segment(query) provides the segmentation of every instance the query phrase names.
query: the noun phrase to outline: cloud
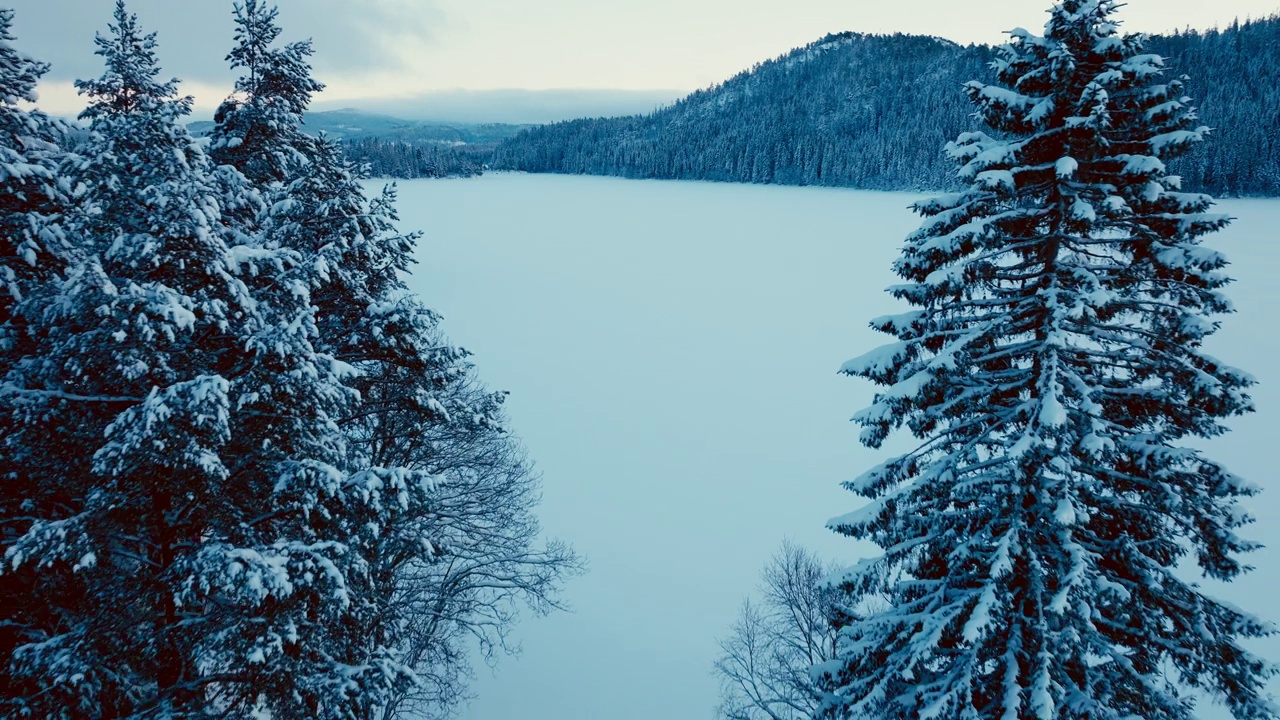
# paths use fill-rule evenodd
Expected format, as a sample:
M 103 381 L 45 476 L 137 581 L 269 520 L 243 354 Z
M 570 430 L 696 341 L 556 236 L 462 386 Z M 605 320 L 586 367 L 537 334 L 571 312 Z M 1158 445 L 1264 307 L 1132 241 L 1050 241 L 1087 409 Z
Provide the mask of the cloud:
M 316 46 L 315 65 L 321 80 L 326 72 L 344 76 L 372 72 L 404 70 L 410 67 L 407 58 L 416 50 L 435 44 L 447 18 L 435 3 L 422 0 L 283 0 L 280 4 L 281 22 L 288 35 L 292 29 L 295 37 L 312 37 Z
M 405 70 L 411 54 L 436 42 L 446 18 L 435 0 L 279 0 L 280 16 L 284 41 L 312 38 L 316 49 L 314 64 L 319 80 Z M 127 9 L 138 14 L 143 29 L 158 32 L 159 56 L 165 75 L 208 84 L 226 84 L 233 77 L 224 60 L 232 40 L 231 0 L 129 0 Z M 14 29 L 21 49 L 53 65 L 48 78 L 54 82 L 98 76 L 103 66 L 94 54 L 94 33 L 106 31 L 113 5 L 109 0 L 16 0 Z

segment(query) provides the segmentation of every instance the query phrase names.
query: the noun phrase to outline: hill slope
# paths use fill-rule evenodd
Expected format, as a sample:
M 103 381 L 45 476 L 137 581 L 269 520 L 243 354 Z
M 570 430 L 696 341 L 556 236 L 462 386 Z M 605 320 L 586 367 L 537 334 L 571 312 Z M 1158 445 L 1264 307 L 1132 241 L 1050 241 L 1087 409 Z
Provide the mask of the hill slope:
M 898 189 L 935 188 L 955 173 L 941 152 L 943 144 L 974 125 L 961 85 L 971 79 L 989 79 L 990 46 L 964 46 L 925 36 L 843 33 L 826 37 L 648 115 L 568 121 L 529 129 L 498 145 L 491 163 L 497 169 L 639 177 Z M 1280 17 L 1213 31 L 1152 38 L 1151 51 L 1166 55 L 1171 72 L 1190 75 L 1188 89 L 1207 124 L 1220 129 L 1215 139 L 1179 163 L 1188 185 L 1224 195 L 1280 195 Z

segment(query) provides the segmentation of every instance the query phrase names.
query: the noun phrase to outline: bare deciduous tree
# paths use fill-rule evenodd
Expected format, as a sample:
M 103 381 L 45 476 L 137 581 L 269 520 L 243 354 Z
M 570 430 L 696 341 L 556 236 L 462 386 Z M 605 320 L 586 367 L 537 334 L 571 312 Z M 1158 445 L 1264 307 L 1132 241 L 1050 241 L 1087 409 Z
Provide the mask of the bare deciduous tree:
M 721 704 L 718 715 L 725 720 L 810 720 L 819 706 L 820 693 L 808 670 L 814 665 L 833 658 L 841 614 L 824 582 L 831 570 L 809 550 L 787 541 L 769 562 L 762 575 L 762 601 L 745 601 L 738 619 L 720 644 L 722 653 L 713 666 L 721 681 Z
M 420 682 L 396 696 L 381 712 L 382 720 L 446 718 L 466 697 L 474 657 L 489 661 L 517 649 L 507 640 L 522 607 L 540 615 L 563 607 L 557 595 L 563 579 L 580 572 L 584 564 L 567 544 L 542 540 L 534 511 L 540 499 L 538 478 L 517 440 L 503 429 L 502 394 L 488 391 L 476 379 L 464 355 L 458 355 L 433 382 L 406 368 L 385 368 L 361 389 L 373 411 L 351 429 L 371 465 L 412 467 L 438 478 L 427 502 L 404 507 L 381 535 L 381 543 L 371 559 L 391 601 L 383 610 L 388 618 L 403 618 L 395 629 L 405 661 L 416 670 Z M 423 406 L 436 416 L 437 422 L 422 423 Z

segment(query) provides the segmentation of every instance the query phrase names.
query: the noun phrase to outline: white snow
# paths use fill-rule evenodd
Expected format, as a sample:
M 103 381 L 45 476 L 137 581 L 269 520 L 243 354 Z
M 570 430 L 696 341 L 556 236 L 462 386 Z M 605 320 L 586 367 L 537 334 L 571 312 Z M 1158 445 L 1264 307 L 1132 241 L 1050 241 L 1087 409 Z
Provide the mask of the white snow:
M 963 636 L 968 642 L 973 642 L 979 638 L 990 623 L 991 618 L 990 614 L 991 608 L 995 601 L 995 583 L 988 582 L 963 629 Z
M 1071 526 L 1075 524 L 1076 520 L 1076 514 L 1074 506 L 1068 498 L 1061 498 L 1056 506 L 1054 516 L 1056 521 L 1065 526 Z
M 905 354 L 909 344 L 905 342 L 895 342 L 887 344 L 844 363 L 840 368 L 840 372 L 852 375 L 867 372 L 882 374 L 898 362 Z
M 516 637 L 525 652 L 477 675 L 477 699 L 463 717 L 607 717 L 616 719 L 709 717 L 718 697 L 710 666 L 722 634 L 782 537 L 790 537 L 849 567 L 877 550 L 826 532 L 825 519 L 855 509 L 861 501 L 838 486 L 909 447 L 893 438 L 878 453 L 860 447 L 850 415 L 871 403 L 871 383 L 836 373 L 840 361 L 864 355 L 892 339 L 867 327 L 869 319 L 910 310 L 882 292 L 898 280 L 889 270 L 905 238 L 920 222 L 905 208 L 921 196 L 825 189 L 501 174 L 466 180 L 400 182 L 403 226 L 425 230 L 411 287 L 444 315 L 444 330 L 474 353 L 481 376 L 495 388 L 510 390 L 510 418 L 544 477 L 543 527 L 589 556 L 591 573 L 568 584 L 566 598 L 575 611 L 522 622 Z M 1259 376 L 1253 395 L 1260 412 L 1229 422 L 1236 431 L 1206 444 L 1214 458 L 1265 493 L 1246 505 L 1260 521 L 1240 533 L 1271 547 L 1246 558 L 1258 569 L 1230 587 L 1204 581 L 1205 588 L 1269 620 L 1280 620 L 1269 600 L 1280 588 L 1280 488 L 1268 450 L 1280 418 L 1280 282 L 1280 246 L 1271 241 L 1280 222 L 1280 201 L 1227 201 L 1217 208 L 1238 219 L 1209 243 L 1234 263 L 1225 270 L 1239 281 L 1225 289 L 1237 308 L 1205 348 L 1228 363 Z M 1280 661 L 1280 638 L 1251 646 Z M 1202 720 L 1226 720 L 1226 710 L 1205 704 Z

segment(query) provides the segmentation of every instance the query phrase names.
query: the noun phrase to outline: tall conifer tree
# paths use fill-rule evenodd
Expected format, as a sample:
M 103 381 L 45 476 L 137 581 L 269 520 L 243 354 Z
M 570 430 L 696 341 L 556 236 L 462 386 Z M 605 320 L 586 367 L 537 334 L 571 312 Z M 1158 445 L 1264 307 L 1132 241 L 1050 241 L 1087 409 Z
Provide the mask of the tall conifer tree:
M 70 201 L 70 191 L 59 176 L 59 166 L 69 158 L 59 144 L 66 139 L 66 128 L 39 112 L 21 108 L 19 103 L 36 101 L 36 84 L 49 67 L 25 55 L 13 45 L 13 10 L 0 7 L 0 417 L 13 398 L 10 373 L 34 342 L 17 308 L 38 287 L 64 269 L 71 252 L 57 221 Z M 38 628 L 48 621 L 42 589 L 35 578 L 0 580 L 0 714 L 5 714 L 6 700 L 24 693 L 9 670 L 15 647 L 39 636 Z M 30 521 L 51 498 L 18 459 L 23 450 L 12 443 L 11 426 L 0 421 L 0 553 L 29 527 Z
M 415 237 L 394 231 L 394 194 L 391 190 L 371 202 L 366 198 L 357 173 L 335 142 L 305 135 L 300 126 L 312 94 L 324 87 L 309 76 L 310 42 L 275 45 L 281 33 L 275 8 L 254 0 L 235 5 L 236 35 L 228 60 L 243 73 L 236 83 L 237 93 L 220 108 L 210 144 L 213 158 L 242 173 L 266 203 L 262 212 L 235 217 L 248 239 L 243 251 L 251 287 L 280 287 L 273 271 L 254 281 L 264 258 L 274 258 L 294 281 L 294 288 L 264 306 L 264 312 L 285 308 L 308 329 L 304 332 L 314 357 L 310 382 L 327 373 L 324 383 L 345 393 L 345 402 L 329 406 L 328 425 L 342 444 L 328 459 L 343 477 L 338 506 L 324 508 L 330 521 L 324 530 L 343 542 L 342 566 L 351 602 L 340 621 L 332 618 L 326 653 L 347 665 L 349 706 L 362 712 L 387 703 L 387 691 L 403 692 L 413 673 L 399 662 L 401 639 L 393 634 L 403 619 L 390 612 L 391 583 L 377 568 L 377 551 L 404 511 L 426 507 L 433 476 L 422 468 L 376 465 L 356 429 L 391 410 L 374 400 L 373 383 L 385 365 L 403 370 L 395 381 L 410 388 L 433 384 L 458 354 L 434 341 L 435 316 L 405 295 L 399 273 L 407 268 Z M 415 432 L 440 419 L 439 404 L 420 403 L 411 391 Z M 238 426 L 236 443 L 252 453 L 260 433 L 276 424 Z M 295 417 L 318 404 L 306 401 L 305 388 L 299 387 L 291 402 L 300 400 Z M 273 447 L 299 435 L 293 431 L 269 438 Z M 411 545 L 424 553 L 431 545 L 414 536 Z M 276 383 L 275 393 L 289 387 Z
M 23 699 L 23 711 L 37 716 L 180 714 L 198 709 L 198 666 L 179 593 L 191 576 L 212 511 L 225 496 L 227 471 L 219 454 L 229 435 L 227 383 L 217 370 L 232 342 L 229 325 L 249 305 L 244 286 L 230 274 L 220 224 L 218 191 L 209 177 L 210 164 L 178 121 L 189 112 L 191 99 L 176 97 L 176 83 L 156 80 L 155 37 L 140 32 L 136 18 L 117 2 L 109 35 L 95 40 L 107 67 L 100 79 L 76 83 L 91 103 L 82 116 L 91 123 L 84 160 L 70 171 L 84 192 L 61 225 L 79 253 L 64 279 L 52 279 L 18 306 L 39 344 L 14 369 L 10 445 L 23 453 L 14 459 L 56 503 L 37 506 L 41 514 L 6 551 L 7 570 L 21 576 L 34 573 L 49 593 L 57 620 L 40 629 L 14 654 L 13 673 L 40 690 Z
M 1000 84 L 966 86 L 982 120 L 998 134 L 966 133 L 947 147 L 969 189 L 915 206 L 928 219 L 909 239 L 895 270 L 905 281 L 890 291 L 917 309 L 871 323 L 897 341 L 846 364 L 843 371 L 883 385 L 872 406 L 857 415 L 864 443 L 877 448 L 895 428 L 907 427 L 921 444 L 850 482 L 850 489 L 872 500 L 863 510 L 830 521 L 836 531 L 878 544 L 885 552 L 849 573 L 842 584 L 853 602 L 865 590 L 887 589 L 892 606 L 844 629 L 840 659 L 823 667 L 831 716 L 865 718 L 1191 720 L 1191 686 L 1223 699 L 1237 718 L 1273 718 L 1263 685 L 1274 669 L 1239 643 L 1271 631 L 1253 616 L 1210 597 L 1176 569 L 1188 557 L 1209 577 L 1228 581 L 1246 569 L 1237 557 L 1256 546 L 1235 533 L 1251 520 L 1239 503 L 1257 490 L 1188 442 L 1224 433 L 1223 418 L 1251 411 L 1250 376 L 1205 354 L 1200 347 L 1231 307 L 1223 292 L 1226 260 L 1201 240 L 1228 223 L 1206 195 L 1182 193 L 1164 163 L 1205 137 L 1180 81 L 1165 75 L 1161 58 L 1143 52 L 1144 37 L 1119 34 L 1112 0 L 1063 0 L 1052 9 L 1043 37 L 1017 29 L 995 63 Z
M 573 553 L 555 543 L 545 552 L 533 549 L 529 470 L 500 422 L 503 395 L 479 387 L 462 352 L 442 339 L 437 315 L 408 293 L 402 276 L 410 267 L 418 234 L 397 231 L 394 186 L 370 198 L 362 183 L 363 169 L 349 162 L 339 142 L 303 134 L 301 125 L 311 94 L 323 87 L 310 77 L 308 42 L 276 46 L 281 33 L 275 8 L 248 0 L 236 6 L 236 44 L 227 59 L 242 72 L 235 95 L 221 106 L 212 136 L 212 156 L 241 170 L 266 201 L 267 211 L 252 219 L 261 247 L 287 250 L 310 274 L 308 299 L 315 309 L 315 349 L 351 371 L 343 380 L 360 398 L 337 420 L 347 441 L 343 470 L 369 501 L 347 505 L 348 546 L 365 564 L 362 574 L 350 576 L 358 605 L 345 628 L 349 661 L 361 657 L 393 694 L 382 698 L 382 716 L 392 716 L 409 701 L 419 711 L 446 712 L 460 690 L 465 660 L 449 633 L 462 626 L 485 638 L 490 627 L 502 633 L 511 617 L 503 605 L 519 595 L 542 608 L 560 575 L 574 568 Z M 508 578 L 511 590 L 490 596 L 470 584 L 484 585 L 488 572 Z M 502 622 L 466 625 L 492 611 Z M 412 671 L 419 672 L 419 683 L 395 685 Z M 501 528 L 479 529 L 482 522 L 504 522 Z M 443 475 L 450 487 L 442 493 L 435 488 Z

